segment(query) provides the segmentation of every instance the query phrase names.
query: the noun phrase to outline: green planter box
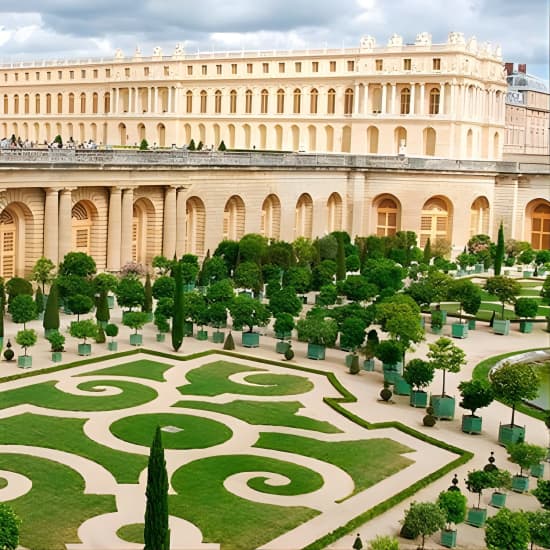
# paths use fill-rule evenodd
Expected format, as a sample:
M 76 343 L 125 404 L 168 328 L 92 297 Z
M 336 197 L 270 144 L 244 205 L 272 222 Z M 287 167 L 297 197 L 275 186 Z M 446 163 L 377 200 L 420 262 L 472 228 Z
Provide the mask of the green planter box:
M 444 325 L 446 323 L 447 319 L 447 311 L 442 309 L 438 311 L 440 311 L 442 315 L 442 324 Z
M 524 270 L 523 273 L 523 277 L 525 278 L 529 278 L 533 276 L 533 271 L 531 270 Z
M 491 496 L 490 505 L 497 508 L 501 508 L 505 507 L 506 501 L 506 493 L 496 491 L 494 492 L 493 492 Z
M 288 332 L 275 332 L 275 337 L 278 339 L 283 340 L 287 340 L 291 338 L 291 333 L 290 331 Z
M 462 422 L 461 426 L 463 432 L 471 434 L 480 434 L 482 429 L 482 417 L 469 415 L 462 415 Z
M 529 487 L 529 477 L 517 475 L 512 476 L 512 490 L 519 493 L 524 493 L 528 491 Z
M 276 347 L 275 349 L 276 353 L 283 354 L 289 349 L 290 345 L 288 342 L 283 341 L 279 341 L 276 343 Z
M 87 343 L 79 343 L 78 346 L 78 355 L 83 356 L 87 356 L 91 355 L 91 344 Z
M 484 527 L 487 516 L 487 510 L 483 508 L 472 508 L 468 510 L 467 516 L 466 523 L 475 527 L 480 527 L 478 528 Z
M 188 283 L 183 285 L 184 292 L 190 292 L 194 290 L 195 288 L 195 283 Z
M 475 330 L 476 328 L 476 320 L 475 318 L 473 319 L 469 319 L 468 322 L 468 329 L 471 330 Z
M 114 341 L 110 341 L 109 343 L 108 341 L 107 347 L 109 351 L 118 351 L 118 342 Z
M 400 375 L 402 375 L 403 371 L 403 365 L 401 361 L 398 361 L 400 362 L 390 364 L 384 363 L 382 363 L 382 368 L 383 372 L 395 372 Z
M 474 265 L 474 273 L 478 274 L 483 272 L 484 270 L 484 264 L 479 264 L 479 263 Z
M 115 297 L 112 295 L 107 295 L 107 299 L 108 309 L 113 309 L 115 304 Z
M 498 442 L 505 446 L 521 441 L 525 441 L 525 427 L 520 426 L 516 425 L 502 425 L 502 423 L 499 427 Z
M 495 319 L 493 322 L 493 332 L 496 334 L 503 335 L 507 335 L 509 334 L 510 326 L 510 320 L 499 320 Z
M 222 343 L 223 345 L 225 338 L 225 333 L 221 331 L 216 331 L 212 333 L 212 342 L 215 343 Z
M 431 404 L 434 410 L 434 416 L 439 419 L 450 420 L 454 420 L 455 404 L 455 398 L 450 396 L 431 396 Z
M 201 330 L 197 331 L 196 339 L 200 341 L 207 341 L 208 339 L 208 331 L 206 330 Z
M 24 356 L 18 356 L 18 367 L 23 368 L 28 368 L 32 367 L 32 357 L 27 355 L 22 355 Z
M 143 338 L 142 334 L 134 333 L 135 334 L 130 334 L 130 345 L 135 346 L 141 346 L 142 344 Z
M 533 329 L 533 322 L 531 321 L 525 321 L 521 320 L 519 325 L 521 334 L 522 333 L 531 333 Z
M 411 406 L 421 408 L 426 408 L 428 401 L 428 393 L 424 391 L 418 390 L 412 390 L 410 394 L 410 398 L 409 402 Z
M 354 355 L 352 354 L 347 354 L 345 357 L 345 364 L 347 368 L 350 368 L 353 360 Z
M 530 473 L 532 477 L 539 478 L 543 478 L 544 474 L 544 463 L 537 463 L 539 464 L 532 465 L 530 469 Z
M 395 384 L 397 379 L 399 375 L 397 371 L 393 371 L 389 370 L 387 371 L 383 371 L 384 378 L 384 382 L 393 385 Z
M 431 333 L 433 334 L 440 335 L 442 332 L 442 327 L 435 327 L 431 326 Z
M 468 324 L 462 323 L 453 323 L 451 326 L 451 334 L 453 338 L 467 338 L 468 334 Z
M 363 370 L 371 372 L 374 371 L 375 363 L 374 359 L 368 359 L 363 361 Z
M 259 347 L 259 337 L 260 337 L 259 333 L 255 332 L 243 332 L 242 335 L 242 346 L 252 348 Z
M 400 395 L 409 396 L 411 393 L 411 387 L 402 376 L 398 375 L 395 380 L 394 391 L 395 395 Z
M 160 332 L 156 333 L 156 341 L 159 342 L 164 342 L 166 338 L 166 333 L 163 333 Z
M 51 357 L 53 362 L 58 362 L 62 361 L 62 352 L 52 352 L 52 356 Z
M 193 336 L 193 323 L 191 322 L 184 322 L 183 325 L 183 332 L 184 336 L 191 337 Z
M 440 541 L 441 545 L 449 548 L 453 548 L 456 546 L 457 532 L 456 530 L 441 530 L 441 537 Z
M 325 360 L 325 346 L 323 345 L 308 343 L 307 352 L 307 356 L 309 359 L 320 360 Z
M 243 296 L 251 298 L 253 297 L 253 295 L 251 291 L 241 291 L 240 293 L 239 291 L 239 296 Z
M 147 315 L 146 320 L 147 318 L 147 322 L 152 322 L 154 318 L 154 315 L 152 311 L 150 312 L 146 312 Z

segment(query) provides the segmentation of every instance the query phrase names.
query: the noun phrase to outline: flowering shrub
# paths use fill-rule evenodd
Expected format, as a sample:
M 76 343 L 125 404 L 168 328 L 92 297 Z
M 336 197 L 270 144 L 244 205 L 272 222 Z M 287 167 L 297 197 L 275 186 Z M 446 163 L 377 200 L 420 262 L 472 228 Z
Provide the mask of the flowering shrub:
M 146 271 L 142 264 L 134 262 L 129 262 L 121 267 L 121 271 L 120 273 L 122 277 L 141 277 L 145 275 Z

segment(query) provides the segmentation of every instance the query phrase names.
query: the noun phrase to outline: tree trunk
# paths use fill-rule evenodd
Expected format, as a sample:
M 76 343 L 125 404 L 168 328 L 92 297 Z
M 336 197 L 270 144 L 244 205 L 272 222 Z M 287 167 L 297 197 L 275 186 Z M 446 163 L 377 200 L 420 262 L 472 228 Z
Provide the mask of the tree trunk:
M 445 379 L 446 369 L 443 369 L 443 381 L 442 396 L 445 396 Z
M 512 415 L 511 424 L 512 428 L 514 426 L 515 414 L 515 405 L 516 404 L 512 405 Z

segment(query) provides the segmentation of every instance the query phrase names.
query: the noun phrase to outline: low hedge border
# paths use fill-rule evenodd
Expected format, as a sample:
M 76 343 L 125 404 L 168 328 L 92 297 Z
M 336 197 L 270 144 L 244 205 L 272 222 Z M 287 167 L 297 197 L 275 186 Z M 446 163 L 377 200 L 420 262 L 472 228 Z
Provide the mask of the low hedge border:
M 503 359 L 524 353 L 542 350 L 546 350 L 550 349 L 546 347 L 542 347 L 515 351 L 487 358 L 476 365 L 473 370 L 472 375 L 472 379 L 479 379 L 488 380 L 491 368 L 497 363 Z M 531 406 L 526 403 L 520 403 L 516 408 L 516 410 L 533 418 L 544 421 L 547 415 L 544 411 Z M 506 405 L 506 404 L 499 400 L 498 401 Z
M 276 366 L 307 373 L 325 376 L 342 397 L 324 397 L 323 401 L 329 406 L 353 422 L 369 430 L 374 429 L 394 428 L 423 441 L 459 455 L 457 459 L 417 481 L 405 489 L 357 516 L 344 525 L 329 533 L 305 547 L 301 550 L 321 550 L 330 544 L 355 530 L 366 522 L 385 512 L 428 485 L 473 458 L 473 453 L 438 440 L 401 423 L 396 421 L 373 423 L 367 421 L 344 408 L 343 404 L 357 402 L 357 398 L 339 381 L 334 373 L 279 361 L 256 357 L 224 350 L 213 349 L 184 356 L 175 355 L 171 353 L 143 348 L 104 355 L 30 373 L 25 373 L 14 375 L 0 379 L 0 383 L 35 376 L 42 374 L 47 374 L 106 360 L 126 357 L 138 354 L 144 354 L 179 361 L 188 361 L 193 359 L 210 355 L 218 355 Z M 498 356 L 495 361 L 499 360 Z

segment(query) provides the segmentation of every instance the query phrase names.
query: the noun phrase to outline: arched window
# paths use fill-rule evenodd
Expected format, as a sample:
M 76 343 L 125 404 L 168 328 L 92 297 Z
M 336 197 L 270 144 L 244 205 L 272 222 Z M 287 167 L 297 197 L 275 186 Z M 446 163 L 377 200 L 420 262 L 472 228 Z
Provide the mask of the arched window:
M 318 110 L 318 90 L 314 88 L 310 90 L 310 114 L 317 114 Z
M 284 107 L 285 93 L 283 89 L 279 89 L 277 92 L 277 113 L 280 114 L 284 113 Z
M 186 113 L 190 114 L 191 113 L 193 112 L 193 92 L 189 89 L 186 93 Z
M 329 197 L 327 204 L 327 224 L 329 232 L 338 231 L 342 231 L 342 200 L 341 196 L 337 193 L 332 193 Z
M 83 252 L 90 255 L 91 232 L 92 228 L 92 221 L 91 216 L 85 204 L 81 200 L 72 207 L 72 250 L 76 252 Z
M 63 95 L 62 93 L 58 93 L 57 96 L 57 112 L 58 114 L 62 114 L 63 112 Z
M 191 197 L 186 202 L 186 245 L 185 249 L 187 253 L 195 254 L 200 257 L 204 256 L 205 236 L 205 231 L 206 213 L 203 201 L 197 197 Z
M 489 231 L 489 201 L 484 197 L 479 197 L 472 203 L 470 211 L 470 236 L 482 234 L 488 235 Z
M 231 114 L 235 114 L 237 109 L 237 94 L 236 90 L 231 90 L 230 93 L 230 112 Z
M 537 250 L 550 249 L 550 202 L 542 202 L 533 209 L 531 217 L 531 244 L 533 248 Z
M 327 114 L 334 114 L 335 112 L 335 102 L 336 94 L 335 90 L 331 88 L 331 89 L 328 90 L 327 95 Z
M 434 115 L 439 114 L 440 96 L 440 90 L 437 88 L 431 88 L 429 96 L 429 114 Z
M 245 207 L 242 198 L 234 194 L 227 202 L 224 209 L 223 230 L 223 238 L 226 240 L 232 240 L 237 241 L 241 239 L 244 234 L 245 220 Z
M 404 88 L 401 92 L 400 101 L 400 113 L 403 114 L 409 114 L 410 112 L 410 101 L 411 97 L 409 88 Z
M 40 114 L 41 108 L 40 94 L 35 94 L 35 112 L 36 114 Z
M 85 93 L 81 93 L 80 98 L 80 110 L 81 114 L 87 113 L 86 112 L 86 95 Z
M 295 237 L 302 237 L 311 238 L 312 234 L 313 204 L 310 194 L 304 193 L 299 198 L 296 205 L 295 218 Z
M 253 92 L 250 90 L 246 90 L 245 95 L 245 113 L 247 114 L 251 114 L 252 112 L 252 106 Z
M 9 99 L 7 94 L 4 94 L 3 99 L 3 110 L 4 114 L 8 114 L 9 112 Z
M 394 133 L 395 139 L 395 151 L 397 155 L 403 152 L 403 148 L 406 148 L 407 142 L 407 130 L 402 126 L 396 128 Z
M 385 197 L 378 201 L 376 209 L 376 217 L 377 221 L 376 232 L 377 236 L 389 236 L 394 235 L 398 230 L 398 226 L 399 210 L 397 202 L 391 197 Z
M 52 110 L 52 98 L 50 93 L 46 94 L 46 114 L 51 114 Z
M 71 93 L 69 95 L 69 104 L 68 111 L 70 114 L 74 114 L 74 95 L 75 94 Z
M 500 157 L 500 136 L 498 132 L 495 132 L 494 136 L 493 137 L 493 159 L 498 160 Z
M 25 114 L 29 114 L 30 108 L 30 103 L 29 94 L 25 94 L 24 97 L 24 112 Z
M 261 216 L 261 234 L 268 238 L 278 240 L 280 237 L 281 205 L 280 201 L 276 195 L 271 194 L 263 201 Z
M 299 89 L 295 89 L 293 93 L 293 113 L 298 115 L 301 111 L 301 90 Z
M 19 95 L 15 93 L 13 102 L 14 106 L 14 113 L 17 114 L 19 113 Z
M 473 154 L 473 133 L 471 129 L 470 128 L 467 132 L 466 137 L 466 158 L 472 158 Z
M 15 218 L 8 209 L 4 209 L 0 215 L 0 276 L 7 279 L 15 276 L 16 272 L 17 231 L 17 226 Z
M 261 114 L 267 114 L 268 110 L 268 90 L 264 89 L 261 92 Z
M 200 93 L 200 112 L 203 114 L 207 112 L 207 93 L 204 89 Z
M 259 131 L 260 145 L 260 149 L 266 149 L 267 143 L 267 129 L 265 125 L 261 124 L 258 129 Z
M 353 113 L 354 101 L 354 93 L 353 89 L 349 88 L 345 90 L 344 112 L 344 114 L 349 115 Z
M 420 242 L 420 248 L 424 247 L 428 238 L 432 244 L 441 239 L 450 241 L 450 225 L 451 218 L 447 202 L 442 197 L 432 197 L 424 204 L 421 215 Z
M 222 99 L 222 93 L 220 90 L 216 90 L 215 93 L 215 101 L 214 99 L 215 105 L 215 113 L 220 115 L 221 111 Z
M 434 156 L 436 147 L 436 133 L 434 129 L 430 127 L 424 129 L 423 133 L 424 143 L 424 154 L 430 156 Z
M 367 150 L 369 154 L 378 154 L 379 133 L 379 129 L 375 126 L 370 126 L 367 130 Z
M 97 114 L 98 112 L 98 95 L 95 91 L 92 96 L 92 110 L 93 114 Z
M 132 258 L 134 262 L 144 265 L 150 265 L 153 256 L 152 241 L 154 238 L 154 209 L 152 202 L 148 199 L 143 197 L 136 200 L 133 206 L 132 244 Z
M 164 124 L 161 123 L 157 125 L 157 138 L 159 146 L 160 147 L 165 147 L 166 145 L 166 130 Z
M 104 95 L 104 113 L 106 114 L 110 113 L 111 106 L 110 93 L 108 92 L 107 91 Z

